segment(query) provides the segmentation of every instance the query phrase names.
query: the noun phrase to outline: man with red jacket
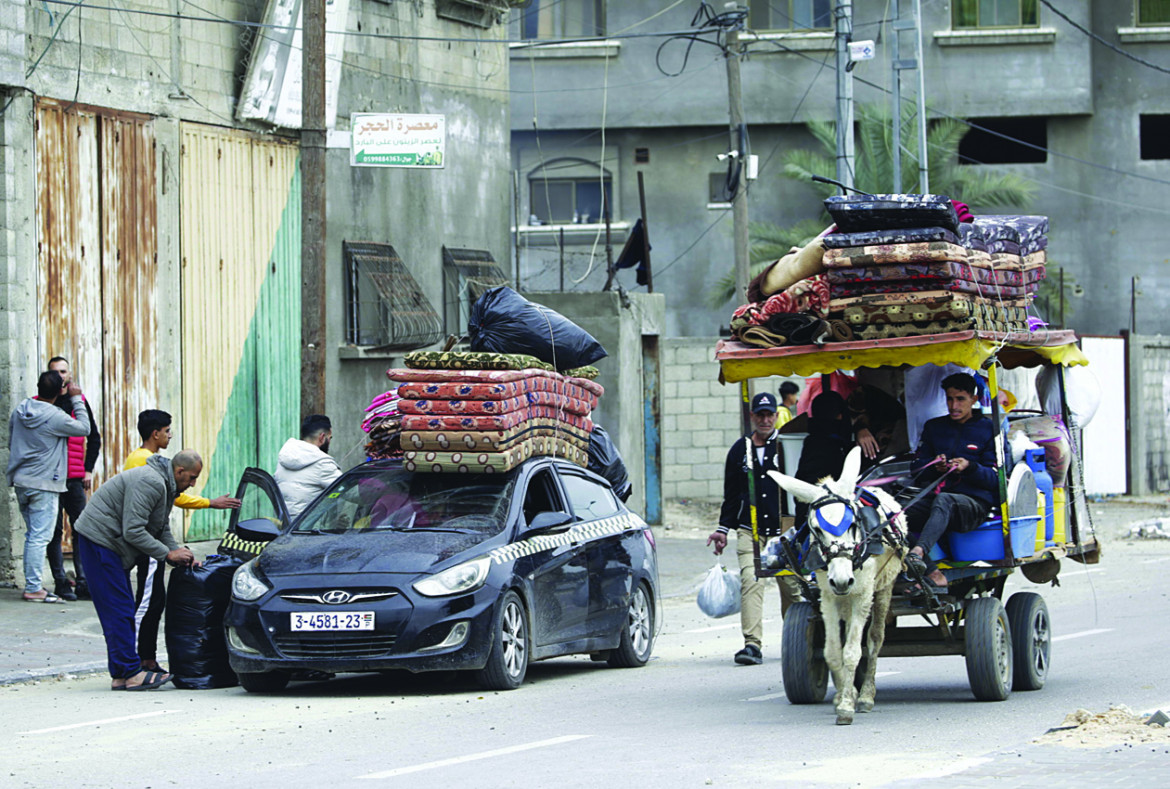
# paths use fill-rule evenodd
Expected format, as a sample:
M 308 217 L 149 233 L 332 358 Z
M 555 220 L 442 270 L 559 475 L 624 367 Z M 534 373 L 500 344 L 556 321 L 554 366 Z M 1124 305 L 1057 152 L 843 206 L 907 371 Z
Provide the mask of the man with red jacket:
M 55 584 L 54 593 L 66 601 L 74 601 L 81 597 L 88 599 L 89 594 L 77 550 L 72 551 L 76 582 L 76 590 L 70 583 L 66 574 L 62 549 L 63 529 L 63 513 L 68 513 L 71 525 L 76 523 L 86 505 L 88 494 L 92 486 L 92 474 L 101 446 L 101 439 L 96 421 L 88 402 L 83 401 L 91 426 L 88 436 L 72 436 L 68 438 L 66 491 L 61 494 L 53 536 L 47 548 L 47 557 Z M 48 362 L 48 369 L 59 373 L 63 381 L 62 393 L 73 380 L 68 360 L 57 355 Z M 62 396 L 57 399 L 56 405 L 75 418 L 72 399 Z

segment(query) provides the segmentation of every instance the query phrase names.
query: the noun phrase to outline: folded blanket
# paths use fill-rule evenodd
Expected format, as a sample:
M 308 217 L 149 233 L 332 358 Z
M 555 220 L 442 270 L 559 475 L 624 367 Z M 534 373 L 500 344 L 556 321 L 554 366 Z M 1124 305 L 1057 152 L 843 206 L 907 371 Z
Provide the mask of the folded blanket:
M 857 330 L 858 337 L 865 340 L 897 338 L 975 330 L 1005 332 L 1024 331 L 1023 325 L 1018 323 L 997 322 L 980 319 L 969 318 L 958 320 L 945 320 L 920 323 L 875 325 L 863 327 Z
M 787 344 L 787 337 L 783 335 L 778 335 L 763 327 L 757 326 L 748 326 L 739 333 L 738 339 L 745 344 L 763 348 L 772 347 L 778 347 Z
M 959 225 L 959 230 L 960 244 L 969 250 L 986 251 L 986 247 L 987 239 L 983 228 L 971 222 L 964 222 Z
M 529 355 L 488 352 L 456 351 L 412 351 L 405 355 L 404 362 L 408 368 L 457 370 L 461 369 L 474 370 L 519 370 L 530 368 L 553 370 L 553 366 Z
M 998 270 L 1004 270 L 1017 271 L 1021 270 L 1023 264 L 1022 259 L 1018 254 L 1000 253 L 991 253 L 991 268 Z
M 835 221 L 839 232 L 845 233 L 888 230 L 906 228 L 941 227 L 958 232 L 959 219 L 954 204 L 947 196 L 928 194 L 853 194 L 840 196 L 831 196 L 824 201 L 825 208 Z
M 550 392 L 585 400 L 596 399 L 595 393 L 570 381 L 543 376 L 535 376 L 514 381 L 491 383 L 463 382 L 406 382 L 397 387 L 400 398 L 415 400 L 426 399 L 477 400 L 506 400 L 532 392 Z
M 938 283 L 938 288 L 947 289 L 944 283 L 950 280 L 961 279 L 992 288 L 1003 286 L 1017 287 L 1027 284 L 1023 274 L 1020 270 L 982 268 L 952 261 L 942 261 L 931 263 L 908 263 L 849 268 L 830 269 L 825 275 L 830 284 L 831 297 L 835 298 L 837 292 L 833 288 L 842 284 L 875 283 L 874 292 L 890 292 L 889 287 L 879 290 L 888 283 L 899 282 L 932 281 Z
M 830 315 L 835 317 L 851 307 L 864 306 L 876 306 L 929 304 L 947 300 L 964 299 L 977 303 L 996 304 L 1002 306 L 1027 307 L 1030 302 L 1026 299 L 1008 300 L 993 300 L 981 298 L 975 295 L 940 289 L 909 292 L 872 293 L 832 299 L 830 303 Z
M 1033 265 L 1043 265 L 1047 263 L 1046 252 L 1043 248 L 1023 256 L 1022 261 L 1023 266 L 1026 268 Z
M 478 370 L 390 368 L 387 372 L 387 377 L 396 382 L 417 382 L 490 383 L 494 382 L 503 383 L 527 380 L 534 377 L 543 377 L 555 381 L 566 381 L 599 397 L 604 394 L 604 388 L 592 380 L 546 370 L 531 368 L 516 370 Z
M 413 431 L 463 431 L 506 430 L 532 420 L 549 419 L 557 420 L 590 433 L 594 427 L 590 417 L 571 413 L 550 406 L 531 406 L 525 409 L 502 414 L 454 415 L 404 415 L 401 420 L 401 427 L 404 432 Z
M 814 316 L 805 314 L 794 314 L 792 315 L 778 315 L 770 317 L 767 327 L 772 333 L 786 338 L 785 345 L 804 345 L 822 342 L 824 338 L 829 332 L 829 328 L 825 322 Z
M 587 450 L 590 442 L 589 431 L 572 426 L 560 420 L 551 419 L 527 420 L 512 428 L 501 430 L 471 430 L 407 431 L 402 434 L 402 445 L 410 450 L 465 451 L 500 451 L 508 449 L 532 437 L 547 437 L 558 438 L 573 446 Z
M 941 241 L 962 246 L 959 235 L 953 231 L 942 227 L 917 228 L 849 233 L 835 233 L 824 236 L 824 243 L 827 248 L 832 249 L 878 245 L 903 244 L 924 242 Z
M 501 400 L 420 399 L 416 400 L 402 399 L 399 403 L 400 412 L 404 415 L 421 415 L 432 414 L 455 415 L 484 415 L 501 414 L 522 410 L 534 405 L 549 406 L 587 417 L 598 402 L 592 395 L 588 400 L 549 392 L 530 392 L 520 396 Z
M 851 282 L 831 285 L 832 303 L 844 298 L 883 293 L 905 293 L 921 291 L 944 290 L 969 293 L 995 300 L 1026 299 L 1035 293 L 1036 283 L 1022 286 L 992 285 L 978 283 L 964 279 L 934 279 L 928 278 L 919 280 L 872 282 Z
M 504 473 L 519 465 L 532 456 L 549 455 L 564 459 L 583 467 L 588 465 L 588 451 L 570 445 L 559 439 L 534 436 L 507 450 L 496 452 L 444 452 L 417 450 L 407 450 L 403 456 L 403 466 L 409 471 L 443 473 Z
M 907 263 L 921 263 L 943 261 L 968 262 L 968 253 L 965 247 L 944 241 L 933 241 L 916 243 L 875 245 L 837 249 L 830 249 L 825 253 L 824 262 L 826 268 L 830 269 L 863 267 Z

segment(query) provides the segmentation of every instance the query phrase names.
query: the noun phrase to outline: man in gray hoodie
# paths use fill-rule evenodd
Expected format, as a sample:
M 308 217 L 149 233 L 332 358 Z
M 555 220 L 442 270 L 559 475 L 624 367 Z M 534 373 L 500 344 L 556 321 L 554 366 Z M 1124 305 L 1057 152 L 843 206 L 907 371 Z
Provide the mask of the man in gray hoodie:
M 24 550 L 24 567 L 25 585 L 23 599 L 32 602 L 62 602 L 59 597 L 43 588 L 42 575 L 47 546 L 53 534 L 60 494 L 66 490 L 67 474 L 67 444 L 69 436 L 87 436 L 90 431 L 89 417 L 78 385 L 72 381 L 65 387 L 61 374 L 51 370 L 41 374 L 38 380 L 38 397 L 26 399 L 15 408 L 10 417 L 10 455 L 7 470 L 7 482 L 15 491 L 27 531 Z M 55 405 L 59 397 L 70 397 L 75 418 Z
M 171 679 L 171 675 L 159 671 L 143 670 L 135 639 L 135 596 L 128 572 L 142 554 L 179 565 L 192 565 L 195 559 L 189 549 L 178 546 L 170 530 L 169 519 L 175 498 L 191 486 L 202 471 L 202 460 L 194 450 L 182 450 L 172 460 L 160 455 L 151 455 L 145 465 L 119 473 L 102 485 L 92 497 L 76 523 L 77 546 L 89 585 L 90 594 L 101 623 L 107 647 L 109 670 L 115 690 L 143 690 L 160 686 Z

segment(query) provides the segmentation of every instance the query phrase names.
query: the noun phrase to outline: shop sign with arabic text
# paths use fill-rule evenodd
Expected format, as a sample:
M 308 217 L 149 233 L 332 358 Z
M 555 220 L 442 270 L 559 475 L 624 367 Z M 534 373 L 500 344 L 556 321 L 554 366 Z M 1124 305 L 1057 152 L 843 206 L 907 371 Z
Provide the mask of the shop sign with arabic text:
M 351 165 L 356 166 L 411 167 L 418 168 L 440 168 L 444 166 L 445 132 L 445 115 L 381 114 L 370 113 L 351 115 Z

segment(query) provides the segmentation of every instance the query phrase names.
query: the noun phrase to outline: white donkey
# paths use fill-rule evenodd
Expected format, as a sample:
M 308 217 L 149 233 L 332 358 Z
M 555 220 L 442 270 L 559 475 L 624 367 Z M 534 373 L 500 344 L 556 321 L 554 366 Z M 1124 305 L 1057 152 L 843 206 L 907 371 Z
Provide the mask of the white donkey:
M 862 450 L 856 447 L 848 454 L 840 480 L 826 479 L 815 485 L 775 472 L 768 472 L 778 485 L 799 500 L 809 503 L 810 538 L 819 548 L 828 566 L 815 572 L 820 594 L 820 608 L 825 630 L 825 658 L 836 686 L 835 705 L 838 724 L 852 724 L 855 711 L 868 712 L 874 706 L 876 661 L 884 640 L 886 623 L 892 592 L 906 550 L 903 539 L 886 539 L 883 552 L 874 556 L 870 549 L 880 542 L 890 520 L 902 536 L 907 532 L 900 505 L 888 493 L 876 488 L 857 488 Z M 862 657 L 862 635 L 869 621 L 865 674 L 859 690 L 855 683 L 856 671 Z M 862 496 L 877 504 L 875 513 L 863 514 Z

